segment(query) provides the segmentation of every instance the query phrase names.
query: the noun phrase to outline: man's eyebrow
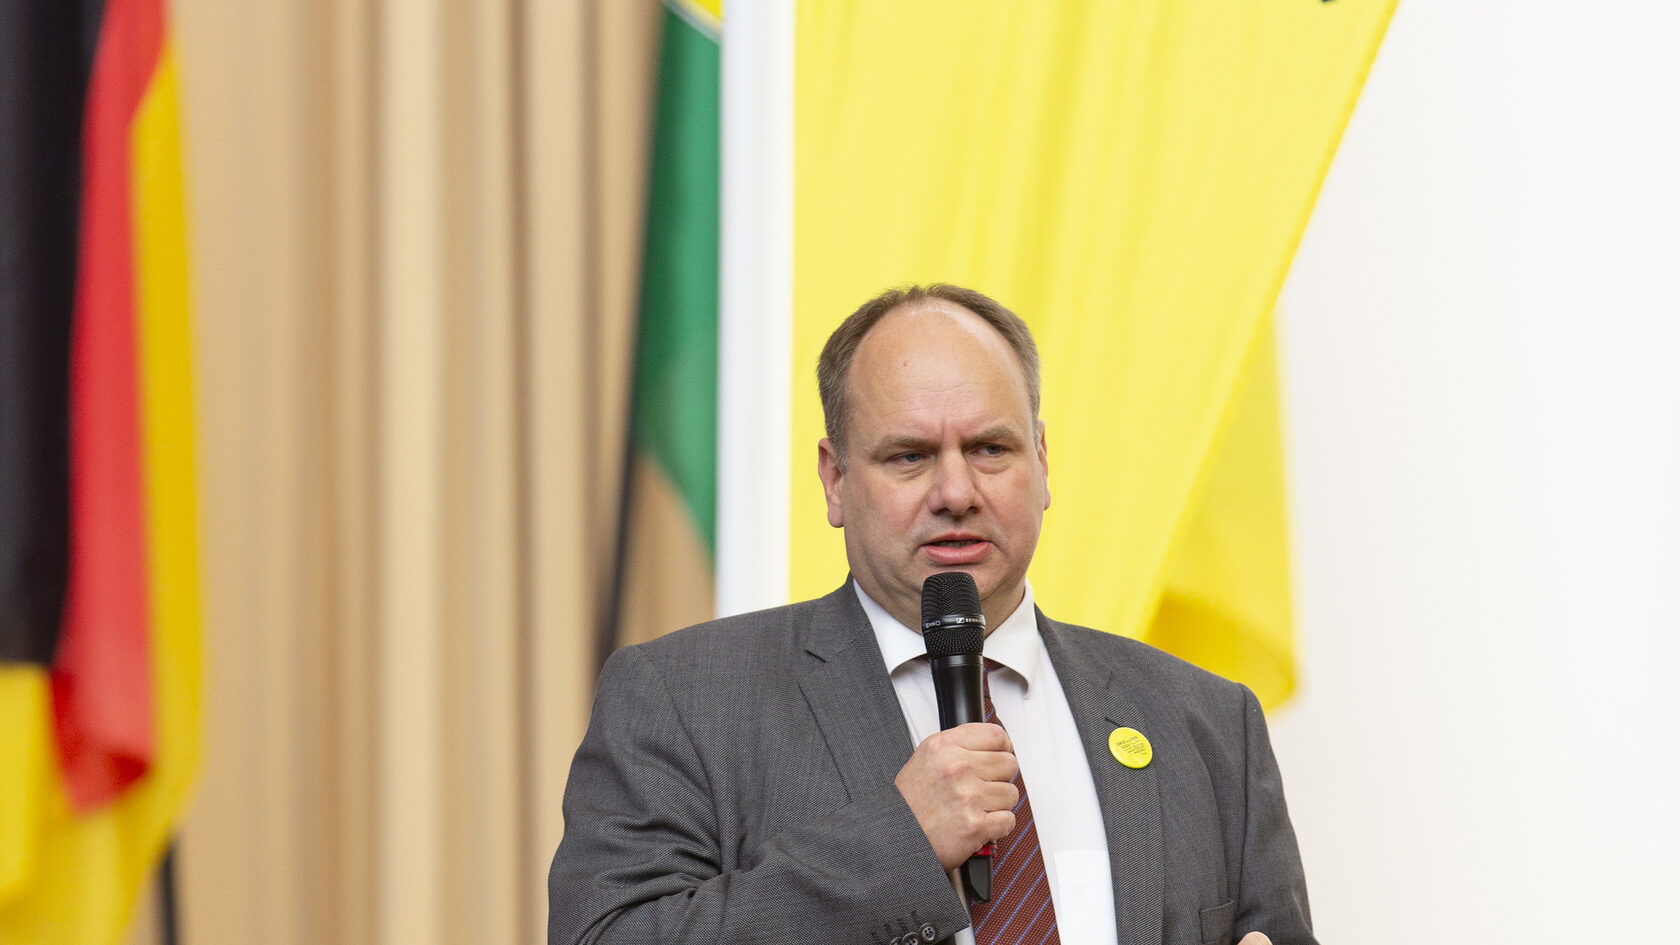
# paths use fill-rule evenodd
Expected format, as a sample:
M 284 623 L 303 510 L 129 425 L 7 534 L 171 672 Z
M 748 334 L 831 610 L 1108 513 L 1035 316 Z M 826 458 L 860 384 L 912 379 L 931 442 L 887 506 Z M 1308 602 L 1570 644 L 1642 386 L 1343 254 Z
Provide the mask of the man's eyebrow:
M 868 454 L 874 456 L 884 456 L 901 451 L 930 451 L 937 448 L 937 443 L 930 438 L 911 434 L 888 434 L 875 442 Z M 997 425 L 978 432 L 966 439 L 965 446 L 981 443 L 999 443 L 1007 445 L 1016 445 L 1023 441 L 1017 430 L 1009 425 Z
M 998 425 L 981 431 L 970 438 L 970 442 L 999 442 L 1011 444 L 1019 442 L 1021 438 L 1015 429 L 1006 425 Z
M 874 443 L 870 451 L 871 455 L 883 455 L 903 450 L 926 450 L 930 448 L 931 444 L 928 438 L 909 434 L 892 434 L 883 437 Z

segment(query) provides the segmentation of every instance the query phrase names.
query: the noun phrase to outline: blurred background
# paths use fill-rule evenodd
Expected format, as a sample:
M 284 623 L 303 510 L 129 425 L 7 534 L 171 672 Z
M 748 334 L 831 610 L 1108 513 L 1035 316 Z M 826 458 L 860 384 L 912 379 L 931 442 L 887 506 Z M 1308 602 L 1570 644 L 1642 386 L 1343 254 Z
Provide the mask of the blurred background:
M 1323 940 L 1379 943 L 1646 937 L 1667 924 L 1680 830 L 1672 673 L 1680 654 L 1680 370 L 1680 179 L 1678 14 L 1661 8 L 1359 0 L 1034 5 L 771 2 L 691 2 L 181 1 L 104 5 L 133 19 L 152 58 L 113 55 L 145 90 L 174 89 L 186 272 L 178 336 L 143 327 L 137 350 L 191 385 L 140 397 L 149 479 L 157 756 L 103 799 L 58 798 L 47 693 L 86 645 L 60 640 L 56 662 L 6 657 L 0 812 L 0 942 L 506 943 L 544 940 L 547 864 L 563 831 L 559 801 L 605 651 L 702 618 L 830 590 L 844 572 L 809 469 L 820 427 L 809 371 L 822 338 L 857 303 L 890 283 L 969 282 L 1022 312 L 1044 345 L 1053 506 L 1032 581 L 1050 615 L 1141 636 L 1250 684 L 1265 698 Z M 146 318 L 171 297 L 143 280 L 158 231 L 145 150 L 130 141 L 138 302 Z M 41 245 L 7 239 L 7 277 Z M 156 503 L 166 465 L 185 518 Z M 21 39 L 2 47 L 20 62 L 52 58 Z M 140 142 L 157 102 L 132 95 Z M 35 389 L 8 359 L 7 397 Z

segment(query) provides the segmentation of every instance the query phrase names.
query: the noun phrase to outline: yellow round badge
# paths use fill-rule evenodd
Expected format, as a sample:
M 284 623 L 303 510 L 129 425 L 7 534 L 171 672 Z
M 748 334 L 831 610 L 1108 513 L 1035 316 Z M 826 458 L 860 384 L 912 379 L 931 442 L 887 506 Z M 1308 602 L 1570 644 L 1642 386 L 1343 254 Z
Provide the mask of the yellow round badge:
M 1148 765 L 1152 759 L 1152 747 L 1147 738 L 1138 730 L 1128 727 L 1120 727 L 1111 732 L 1108 741 L 1111 752 L 1120 763 L 1131 768 L 1140 769 Z

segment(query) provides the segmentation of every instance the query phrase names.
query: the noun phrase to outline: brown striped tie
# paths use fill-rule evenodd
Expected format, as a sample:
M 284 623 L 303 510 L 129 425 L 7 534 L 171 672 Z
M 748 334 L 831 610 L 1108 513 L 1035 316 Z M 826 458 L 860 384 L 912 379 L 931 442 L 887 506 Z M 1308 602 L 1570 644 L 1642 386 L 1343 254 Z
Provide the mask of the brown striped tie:
M 1060 945 L 1050 887 L 1041 852 L 1032 809 L 1024 783 L 1019 772 L 1013 781 L 1020 793 L 1014 812 L 1016 823 L 1014 830 L 996 843 L 993 862 L 993 896 L 989 902 L 972 904 L 972 922 L 977 945 Z M 985 721 L 999 723 L 989 690 L 989 672 L 1000 664 L 988 659 L 984 699 Z

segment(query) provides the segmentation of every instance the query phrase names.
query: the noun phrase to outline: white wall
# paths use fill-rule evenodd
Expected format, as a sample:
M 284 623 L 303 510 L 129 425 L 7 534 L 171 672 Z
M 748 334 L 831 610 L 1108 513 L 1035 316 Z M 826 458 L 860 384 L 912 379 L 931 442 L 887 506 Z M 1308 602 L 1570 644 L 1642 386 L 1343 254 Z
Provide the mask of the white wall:
M 1680 890 L 1680 386 L 1680 16 L 1671 5 L 1402 0 L 1279 304 L 1291 468 L 1303 687 L 1272 723 L 1323 939 L 1357 943 L 1630 941 L 1667 935 Z

